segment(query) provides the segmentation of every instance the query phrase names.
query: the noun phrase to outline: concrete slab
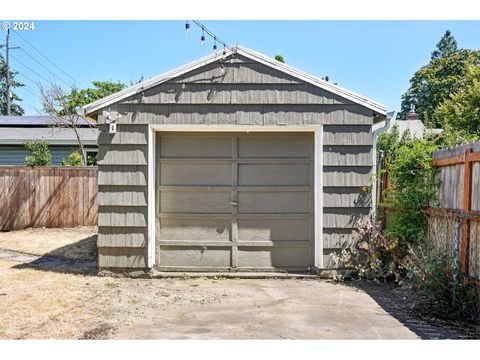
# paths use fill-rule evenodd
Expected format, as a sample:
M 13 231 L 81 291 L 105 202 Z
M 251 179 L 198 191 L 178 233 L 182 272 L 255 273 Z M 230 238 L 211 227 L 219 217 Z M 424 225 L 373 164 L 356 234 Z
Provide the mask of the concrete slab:
M 118 329 L 115 337 L 121 339 L 418 339 L 415 334 L 386 312 L 365 292 L 355 288 L 314 279 L 218 279 L 197 278 L 188 280 L 170 279 L 163 286 L 180 294 L 194 290 L 194 294 L 208 300 L 204 302 L 174 302 L 159 306 L 142 308 L 143 317 L 135 320 L 133 324 Z

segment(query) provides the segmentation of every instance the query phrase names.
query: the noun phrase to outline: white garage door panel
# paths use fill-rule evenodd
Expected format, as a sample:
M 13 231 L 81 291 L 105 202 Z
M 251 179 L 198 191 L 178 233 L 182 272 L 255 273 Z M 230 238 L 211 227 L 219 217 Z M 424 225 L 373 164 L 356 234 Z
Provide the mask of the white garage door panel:
M 256 134 L 255 136 L 245 137 L 240 137 L 238 143 L 238 154 L 239 158 L 260 158 L 264 157 L 277 158 L 310 158 L 311 144 L 308 138 L 301 136 L 264 136 L 260 134 Z
M 232 164 L 198 163 L 189 163 L 185 162 L 179 163 L 174 163 L 168 162 L 166 163 L 161 163 L 159 167 L 160 171 L 160 181 L 162 185 L 231 185 L 232 177 Z
M 278 269 L 296 271 L 304 271 L 314 263 L 313 194 L 313 135 L 308 133 L 253 133 L 157 133 L 156 184 L 156 256 L 157 266 L 160 270 L 195 271 L 243 270 L 266 271 Z
M 311 195 L 309 191 L 305 192 L 296 191 L 292 192 L 285 191 L 281 192 L 272 191 L 268 192 L 261 192 L 257 191 L 253 192 L 248 192 L 240 191 L 238 194 L 238 210 L 239 214 L 246 213 L 298 213 L 309 213 L 310 209 L 310 203 Z
M 238 182 L 240 186 L 251 186 L 255 185 L 260 186 L 277 186 L 286 185 L 291 186 L 295 185 L 299 186 L 308 186 L 310 183 L 310 170 L 311 166 L 307 163 L 303 164 L 270 164 L 239 164 L 239 177 Z
M 312 236 L 309 226 L 311 219 L 304 219 L 238 219 L 238 242 L 249 242 L 288 241 L 309 241 L 312 237 Z
M 210 248 L 206 250 L 202 248 L 192 248 L 177 246 L 173 247 L 165 246 L 160 248 L 159 259 L 160 266 L 168 267 L 172 267 L 176 269 L 181 268 L 187 269 L 190 268 L 198 268 L 202 269 L 209 268 L 228 268 L 230 265 L 230 257 L 231 251 L 229 247 L 223 248 Z
M 162 191 L 160 198 L 160 213 L 208 213 L 229 214 L 231 210 L 230 200 L 231 196 L 230 192 L 223 192 L 213 191 L 209 192 L 201 191 Z
M 160 144 L 160 153 L 163 158 L 232 158 L 232 148 L 231 139 L 226 137 L 216 138 L 209 138 L 194 136 L 165 136 Z
M 240 247 L 238 251 L 238 266 L 246 268 L 287 268 L 299 270 L 305 270 L 303 264 L 309 263 L 311 256 L 310 249 L 305 247 L 278 247 L 261 248 L 257 247 L 247 248 Z
M 231 242 L 231 220 L 214 219 L 208 220 L 197 219 L 165 218 L 160 220 L 157 226 L 157 239 L 169 241 L 190 241 L 194 240 L 200 243 L 214 241 L 227 242 Z

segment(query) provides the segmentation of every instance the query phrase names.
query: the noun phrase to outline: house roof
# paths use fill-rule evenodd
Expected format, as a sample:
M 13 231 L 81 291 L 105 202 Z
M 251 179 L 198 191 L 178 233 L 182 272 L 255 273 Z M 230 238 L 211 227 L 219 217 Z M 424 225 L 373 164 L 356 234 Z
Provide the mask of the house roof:
M 52 127 L 6 127 L 1 129 L 0 134 L 0 144 L 9 145 L 23 145 L 24 142 L 28 140 L 40 140 L 45 139 L 52 145 L 78 145 L 78 141 L 75 134 L 74 130 L 70 128 Z M 98 128 L 78 128 L 79 134 L 85 145 L 97 145 L 98 132 Z
M 28 126 L 35 127 L 46 126 L 50 126 L 55 125 L 56 122 L 54 117 L 49 115 L 35 115 L 33 116 L 0 116 L 0 126 Z M 92 123 L 81 117 L 79 117 L 77 121 L 77 125 L 82 126 L 88 126 Z
M 409 130 L 411 135 L 416 138 L 421 138 L 424 136 L 424 132 L 428 132 L 433 135 L 439 134 L 444 131 L 441 129 L 427 129 L 421 120 L 396 120 L 392 119 L 388 130 L 390 133 L 394 126 L 398 127 L 399 134 L 402 135 L 405 131 Z M 385 121 L 381 121 L 372 125 L 372 132 L 379 128 L 383 127 L 385 125 Z
M 386 115 L 387 107 L 368 98 L 304 72 L 257 52 L 240 46 L 237 46 L 226 51 L 227 57 L 233 54 L 238 54 L 285 73 L 306 82 L 325 90 L 343 97 L 353 102 L 366 107 L 382 115 Z M 215 62 L 223 58 L 223 53 L 217 53 L 205 57 L 176 69 L 135 85 L 96 101 L 81 108 L 81 113 L 87 115 L 91 114 L 100 109 L 134 95 L 139 92 L 153 87 L 173 78 L 180 76 L 186 73 Z

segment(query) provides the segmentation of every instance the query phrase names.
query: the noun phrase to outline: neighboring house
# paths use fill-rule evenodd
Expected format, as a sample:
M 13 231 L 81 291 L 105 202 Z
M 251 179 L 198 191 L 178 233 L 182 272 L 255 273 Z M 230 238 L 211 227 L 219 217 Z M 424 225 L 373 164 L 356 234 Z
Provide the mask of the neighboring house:
M 372 123 L 385 118 L 387 110 L 384 106 L 338 86 L 297 70 L 259 53 L 237 46 L 225 55 L 213 54 L 173 71 L 148 80 L 83 107 L 79 112 L 99 122 L 99 233 L 98 238 L 99 268 L 118 271 L 155 267 L 162 271 L 290 271 L 305 272 L 310 267 L 326 268 L 333 266 L 330 255 L 351 241 L 351 234 L 359 219 L 370 216 L 371 198 L 365 191 L 372 179 Z
M 392 119 L 389 124 L 388 131 L 389 133 L 396 126 L 398 129 L 400 136 L 406 131 L 408 130 L 411 136 L 415 138 L 421 138 L 425 135 L 430 136 L 435 136 L 441 134 L 444 129 L 426 128 L 422 121 L 418 119 L 418 114 L 413 111 L 410 111 L 407 116 L 407 119 L 403 120 L 396 120 Z M 386 121 L 381 121 L 373 125 L 372 130 L 373 131 L 384 126 Z
M 66 157 L 71 153 L 79 149 L 78 141 L 74 129 L 56 126 L 52 116 L 46 116 L 0 116 L 0 166 L 10 165 L 24 165 L 26 156 L 31 153 L 24 146 L 25 141 L 29 140 L 36 141 L 44 139 L 48 141 L 50 149 L 52 153 L 52 165 L 61 165 L 62 159 Z M 98 135 L 98 129 L 94 128 L 84 119 L 79 119 L 79 133 L 84 145 L 87 156 L 96 156 L 98 149 L 97 141 Z

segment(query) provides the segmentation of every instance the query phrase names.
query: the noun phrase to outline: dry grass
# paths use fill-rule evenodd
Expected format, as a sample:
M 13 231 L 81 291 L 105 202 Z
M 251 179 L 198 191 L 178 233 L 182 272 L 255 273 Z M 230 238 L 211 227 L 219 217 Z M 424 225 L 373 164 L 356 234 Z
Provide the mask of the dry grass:
M 187 291 L 180 291 L 178 286 L 174 286 L 174 280 L 156 281 L 141 279 L 98 277 L 91 269 L 71 269 L 65 265 L 41 267 L 30 264 L 0 259 L 0 339 L 88 339 L 107 338 L 113 335 L 118 327 L 125 326 L 150 316 L 144 312 L 145 308 L 156 309 L 163 306 L 182 304 L 204 304 L 212 301 L 213 297 L 195 293 L 193 287 Z M 75 259 L 91 260 L 96 257 L 96 227 L 81 227 L 73 229 L 29 229 L 0 234 L 0 248 L 39 255 L 58 256 Z
M 0 233 L 0 248 L 31 254 L 40 255 L 47 255 L 58 256 L 71 259 L 92 260 L 96 259 L 96 251 L 97 227 L 78 227 L 76 228 L 53 229 L 41 228 L 30 228 L 18 231 L 4 232 Z

